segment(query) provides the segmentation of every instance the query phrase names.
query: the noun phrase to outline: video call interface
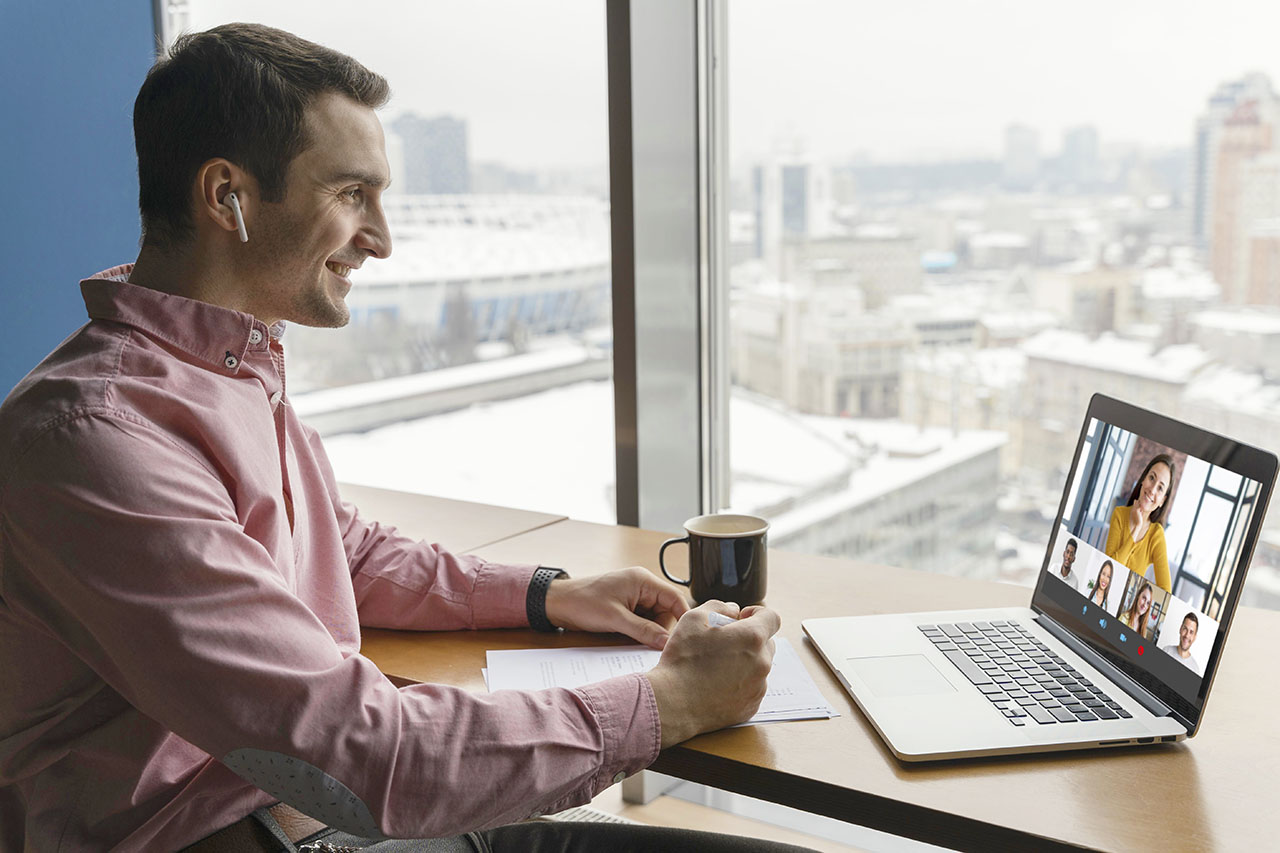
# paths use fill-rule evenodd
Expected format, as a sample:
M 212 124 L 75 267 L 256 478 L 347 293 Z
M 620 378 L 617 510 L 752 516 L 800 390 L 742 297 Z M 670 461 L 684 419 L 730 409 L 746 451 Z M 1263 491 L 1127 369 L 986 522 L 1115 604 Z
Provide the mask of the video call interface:
M 1093 418 L 1071 484 L 1065 509 L 1054 535 L 1042 591 L 1083 624 L 1084 628 L 1190 701 L 1197 701 L 1227 599 L 1240 570 L 1240 553 L 1257 504 L 1259 482 Z

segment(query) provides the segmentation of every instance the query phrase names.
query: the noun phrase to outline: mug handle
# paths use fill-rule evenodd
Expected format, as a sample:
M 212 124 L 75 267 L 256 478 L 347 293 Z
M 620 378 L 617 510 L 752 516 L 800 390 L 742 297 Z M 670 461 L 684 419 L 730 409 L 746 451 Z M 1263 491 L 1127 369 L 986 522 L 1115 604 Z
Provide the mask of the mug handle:
M 689 543 L 690 538 L 687 534 L 686 536 L 665 541 L 660 548 L 659 555 L 659 560 L 661 571 L 667 579 L 679 585 L 690 586 L 692 579 L 680 579 L 671 575 L 666 568 L 663 558 L 664 553 L 668 546 L 680 543 Z

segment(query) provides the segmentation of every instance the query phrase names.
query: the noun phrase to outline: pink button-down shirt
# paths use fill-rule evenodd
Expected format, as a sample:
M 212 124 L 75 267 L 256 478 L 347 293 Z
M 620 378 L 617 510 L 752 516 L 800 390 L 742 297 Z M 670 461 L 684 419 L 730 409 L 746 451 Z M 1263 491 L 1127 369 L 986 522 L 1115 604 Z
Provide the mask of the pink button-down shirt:
M 526 626 L 524 598 L 534 566 L 498 565 L 404 538 L 341 500 L 320 441 L 296 416 L 285 393 L 283 349 L 275 334 L 249 315 L 125 283 L 129 266 L 110 269 L 80 284 L 91 319 L 23 380 L 0 408 L 0 850 L 175 849 L 278 799 L 240 777 L 248 756 L 279 755 L 345 785 L 385 835 L 434 838 L 576 805 L 656 758 L 660 736 L 655 700 L 645 678 L 633 674 L 580 689 L 476 695 L 438 684 L 395 688 L 360 651 L 360 626 L 440 630 Z

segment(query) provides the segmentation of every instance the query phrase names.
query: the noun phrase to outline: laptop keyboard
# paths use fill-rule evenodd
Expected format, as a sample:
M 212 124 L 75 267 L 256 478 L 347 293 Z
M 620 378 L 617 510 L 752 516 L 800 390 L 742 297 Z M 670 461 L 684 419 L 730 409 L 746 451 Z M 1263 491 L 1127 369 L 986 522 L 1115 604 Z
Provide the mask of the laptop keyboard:
M 1024 726 L 1030 721 L 1043 725 L 1130 718 L 1131 714 L 1017 623 L 1012 621 L 919 625 L 919 630 L 959 669 L 1014 726 Z

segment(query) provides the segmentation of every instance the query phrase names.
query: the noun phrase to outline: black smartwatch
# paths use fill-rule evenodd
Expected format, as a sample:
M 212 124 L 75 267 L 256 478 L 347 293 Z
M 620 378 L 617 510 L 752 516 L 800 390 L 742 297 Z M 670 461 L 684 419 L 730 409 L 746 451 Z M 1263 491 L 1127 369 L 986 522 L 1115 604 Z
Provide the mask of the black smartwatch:
M 552 581 L 562 577 L 568 577 L 568 573 L 562 569 L 544 566 L 536 569 L 528 586 L 526 598 L 526 612 L 529 624 L 535 630 L 546 632 L 553 632 L 559 630 L 547 617 L 545 605 L 547 591 Z

